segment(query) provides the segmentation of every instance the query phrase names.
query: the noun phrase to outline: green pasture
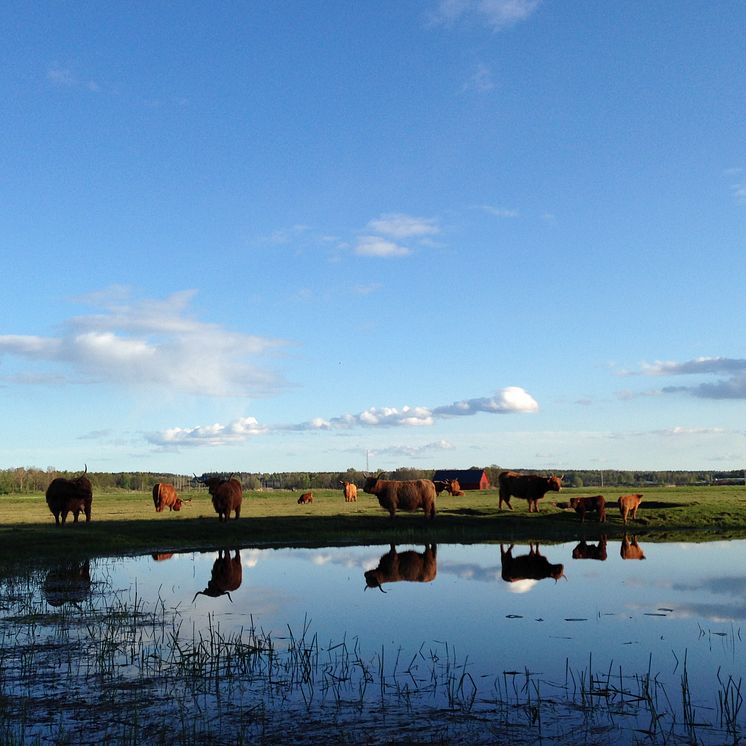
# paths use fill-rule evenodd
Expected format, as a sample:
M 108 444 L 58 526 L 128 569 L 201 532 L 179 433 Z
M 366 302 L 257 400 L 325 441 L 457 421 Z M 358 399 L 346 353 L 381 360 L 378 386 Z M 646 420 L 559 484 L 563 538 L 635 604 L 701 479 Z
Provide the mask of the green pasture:
M 59 556 L 60 552 L 93 555 L 159 552 L 217 547 L 346 545 L 350 544 L 452 542 L 456 543 L 596 540 L 603 532 L 609 539 L 624 536 L 625 529 L 615 503 L 620 494 L 639 490 L 644 496 L 637 520 L 630 522 L 625 531 L 649 541 L 703 541 L 746 537 L 746 488 L 714 486 L 605 491 L 608 507 L 608 522 L 600 525 L 592 513 L 583 524 L 575 513 L 561 506 L 573 495 L 594 494 L 593 490 L 567 489 L 541 499 L 539 514 L 529 514 L 526 502 L 513 497 L 513 511 L 499 511 L 497 490 L 469 491 L 459 498 L 444 493 L 438 498 L 436 519 L 429 521 L 421 513 L 399 513 L 392 521 L 374 497 L 360 491 L 357 502 L 345 503 L 340 490 L 313 490 L 314 503 L 298 505 L 299 492 L 283 491 L 245 492 L 240 520 L 219 523 L 206 491 L 183 492 L 181 497 L 192 500 L 179 512 L 155 513 L 150 492 L 124 491 L 94 492 L 92 523 L 69 524 L 57 528 L 42 493 L 0 496 L 0 543 L 3 559 Z

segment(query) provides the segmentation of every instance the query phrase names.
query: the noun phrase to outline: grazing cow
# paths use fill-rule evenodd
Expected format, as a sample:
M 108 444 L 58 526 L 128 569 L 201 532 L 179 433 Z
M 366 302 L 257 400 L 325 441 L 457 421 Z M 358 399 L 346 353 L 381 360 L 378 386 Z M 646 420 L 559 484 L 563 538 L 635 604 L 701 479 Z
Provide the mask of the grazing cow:
M 623 560 L 642 560 L 646 559 L 643 551 L 639 545 L 635 536 L 630 540 L 625 533 L 620 549 L 620 555 Z
M 169 511 L 180 511 L 184 501 L 178 497 L 174 486 L 167 483 L 158 483 L 154 485 L 152 493 L 154 505 L 157 512 L 162 512 L 167 506 Z
M 606 536 L 602 536 L 598 544 L 587 544 L 585 540 L 581 540 L 573 550 L 572 555 L 572 559 L 587 559 L 605 561 L 607 558 L 607 541 Z
M 617 502 L 624 523 L 626 524 L 631 514 L 632 519 L 636 519 L 637 511 L 640 505 L 643 495 L 641 494 L 627 494 L 619 497 Z
M 231 558 L 229 550 L 219 550 L 218 557 L 214 562 L 211 573 L 211 577 L 204 591 L 198 591 L 193 598 L 193 604 L 199 594 L 215 598 L 226 594 L 232 603 L 230 592 L 239 588 L 242 582 L 242 567 L 240 553 L 236 548 L 235 556 Z
M 397 552 L 395 547 L 392 543 L 390 551 L 382 556 L 377 567 L 364 573 L 367 588 L 379 588 L 383 593 L 382 583 L 403 581 L 418 582 L 431 582 L 437 574 L 437 563 L 436 559 L 437 549 L 436 545 L 426 545 L 423 553 L 412 551 Z
M 400 481 L 388 480 L 383 480 L 378 477 L 368 477 L 364 486 L 364 492 L 377 496 L 380 506 L 388 511 L 393 520 L 397 510 L 412 511 L 423 509 L 426 518 L 434 518 L 436 493 L 434 482 L 425 479 Z
M 338 482 L 343 486 L 343 490 L 344 498 L 345 502 L 353 502 L 357 501 L 357 486 L 353 482 L 345 481 Z
M 523 475 L 518 472 L 506 471 L 500 473 L 498 478 L 499 488 L 499 509 L 502 510 L 502 503 L 505 502 L 509 510 L 513 510 L 510 501 L 511 496 L 521 497 L 528 501 L 529 512 L 538 512 L 538 501 L 549 491 L 560 491 L 562 478 L 554 475 L 547 477 L 536 475 Z
M 551 564 L 540 552 L 538 542 L 535 546 L 532 542 L 529 554 L 516 557 L 512 556 L 513 543 L 506 551 L 501 543 L 501 556 L 502 578 L 507 582 L 514 582 L 522 580 L 541 580 L 547 578 L 552 578 L 556 581 L 561 577 L 565 577 L 563 564 Z
M 152 553 L 151 556 L 154 561 L 164 561 L 169 559 L 173 557 L 173 552 L 169 553 Z
M 220 522 L 227 522 L 232 511 L 234 511 L 236 520 L 240 517 L 240 513 L 242 500 L 242 489 L 241 484 L 236 478 L 225 479 L 218 477 L 209 477 L 200 481 L 206 485 L 211 496 L 213 505 Z
M 304 493 L 298 498 L 297 503 L 300 504 L 307 504 L 313 502 L 313 495 L 311 491 Z
M 599 522 L 605 522 L 606 518 L 605 499 L 603 495 L 594 495 L 596 496 L 578 497 L 572 497 L 569 502 L 570 508 L 574 509 L 581 517 L 581 522 L 584 522 L 586 512 L 597 511 Z
M 78 522 L 78 516 L 81 511 L 85 513 L 87 523 L 91 521 L 92 491 L 92 484 L 85 475 L 87 471 L 87 464 L 83 475 L 73 479 L 57 477 L 51 482 L 46 491 L 46 502 L 55 519 L 56 526 L 64 525 L 69 512 L 73 512 L 75 524 Z
M 59 607 L 66 603 L 77 605 L 85 601 L 91 593 L 90 562 L 87 560 L 83 562 L 65 562 L 47 573 L 43 586 L 43 594 L 48 604 L 55 607 Z

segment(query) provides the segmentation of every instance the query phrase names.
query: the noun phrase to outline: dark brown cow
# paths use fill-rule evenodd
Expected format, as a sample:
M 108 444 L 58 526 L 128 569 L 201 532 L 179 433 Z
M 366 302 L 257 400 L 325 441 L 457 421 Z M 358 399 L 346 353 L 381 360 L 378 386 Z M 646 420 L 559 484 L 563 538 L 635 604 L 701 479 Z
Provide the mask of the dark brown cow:
M 605 536 L 602 536 L 598 544 L 587 544 L 585 540 L 581 540 L 573 550 L 572 555 L 572 559 L 587 559 L 605 561 L 607 558 L 607 540 Z
M 300 504 L 307 504 L 313 502 L 313 495 L 311 491 L 304 493 L 298 498 L 297 503 Z
M 167 506 L 169 511 L 180 511 L 183 501 L 177 494 L 174 486 L 167 483 L 158 483 L 154 485 L 152 493 L 154 505 L 157 512 L 162 512 Z
M 81 511 L 85 513 L 87 524 L 91 519 L 91 509 L 93 496 L 91 483 L 85 475 L 87 471 L 87 464 L 83 475 L 73 479 L 58 477 L 51 482 L 46 491 L 46 502 L 55 518 L 56 526 L 64 525 L 69 512 L 73 512 L 75 524 L 78 522 L 78 516 Z
M 523 475 L 518 472 L 510 471 L 500 472 L 498 479 L 499 487 L 499 509 L 502 509 L 502 503 L 505 502 L 509 510 L 513 510 L 509 499 L 514 496 L 526 499 L 528 503 L 529 512 L 538 512 L 538 501 L 549 491 L 560 491 L 562 478 L 554 475 L 547 477 L 536 475 Z
M 584 522 L 586 512 L 590 512 L 597 511 L 599 523 L 607 521 L 605 505 L 605 499 L 603 495 L 594 495 L 596 496 L 576 497 L 572 497 L 569 502 L 570 508 L 574 509 L 581 517 L 581 522 Z
M 620 555 L 623 560 L 642 560 L 646 559 L 643 551 L 639 545 L 635 536 L 630 540 L 625 533 L 620 549 Z
M 347 481 L 341 481 L 339 482 L 343 487 L 343 491 L 345 502 L 353 502 L 357 501 L 357 487 L 354 483 Z
M 202 480 L 212 497 L 212 503 L 220 521 L 227 522 L 230 516 L 231 512 L 235 512 L 235 517 L 236 521 L 240 517 L 240 513 L 242 500 L 242 490 L 241 483 L 235 478 L 226 479 L 218 477 L 210 477 Z
M 643 495 L 641 494 L 627 494 L 619 497 L 617 502 L 624 523 L 626 524 L 630 516 L 634 519 L 636 519 L 637 511 L 640 505 Z
M 437 563 L 436 559 L 437 549 L 436 545 L 426 545 L 423 553 L 412 551 L 397 552 L 396 547 L 392 543 L 390 551 L 381 557 L 377 568 L 369 570 L 364 573 L 367 588 L 378 588 L 383 592 L 382 584 L 401 581 L 420 582 L 431 582 L 437 575 Z
M 437 497 L 444 491 L 450 491 L 449 489 L 450 485 L 448 481 L 444 480 L 436 480 L 432 483 L 434 483 L 436 494 Z
M 193 604 L 199 594 L 215 598 L 226 595 L 232 603 L 230 592 L 239 588 L 242 582 L 242 567 L 240 553 L 237 548 L 232 559 L 229 550 L 219 550 L 218 557 L 214 562 L 211 573 L 211 577 L 205 590 L 194 594 Z
M 380 505 L 391 514 L 389 515 L 393 520 L 397 510 L 412 511 L 423 509 L 426 518 L 435 518 L 435 484 L 430 480 L 421 479 L 400 481 L 388 480 L 383 480 L 379 477 L 368 477 L 364 486 L 364 491 L 377 497 Z
M 547 578 L 552 578 L 556 581 L 561 577 L 565 577 L 563 564 L 551 564 L 540 552 L 538 542 L 535 546 L 532 542 L 529 553 L 514 558 L 512 554 L 513 544 L 506 551 L 501 543 L 501 556 L 502 578 L 507 582 L 515 582 L 521 580 L 541 580 Z
M 47 573 L 42 590 L 48 604 L 55 607 L 59 607 L 66 603 L 77 605 L 82 603 L 87 599 L 91 592 L 90 562 L 87 560 L 83 562 L 65 562 Z

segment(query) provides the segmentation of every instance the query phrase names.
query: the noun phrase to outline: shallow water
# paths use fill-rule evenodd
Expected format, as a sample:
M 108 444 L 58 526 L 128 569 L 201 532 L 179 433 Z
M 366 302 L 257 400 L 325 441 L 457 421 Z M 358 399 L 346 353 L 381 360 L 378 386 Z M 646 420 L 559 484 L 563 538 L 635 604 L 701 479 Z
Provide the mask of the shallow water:
M 577 543 L 536 547 L 499 545 L 382 546 L 312 549 L 252 549 L 95 560 L 66 581 L 58 567 L 40 575 L 23 602 L 42 611 L 63 609 L 68 626 L 85 609 L 107 608 L 113 598 L 178 619 L 192 640 L 208 639 L 218 627 L 222 638 L 253 627 L 281 651 L 300 638 L 312 641 L 323 684 L 308 684 L 329 691 L 330 678 L 354 682 L 346 672 L 350 659 L 359 663 L 357 693 L 345 692 L 346 701 L 357 700 L 357 723 L 370 743 L 400 736 L 411 691 L 448 719 L 447 740 L 505 738 L 503 705 L 507 702 L 522 716 L 510 725 L 508 742 L 533 742 L 540 727 L 579 743 L 586 742 L 577 720 L 580 710 L 597 743 L 632 743 L 647 729 L 647 739 L 661 737 L 664 717 L 671 720 L 663 742 L 691 741 L 691 723 L 698 726 L 698 743 L 724 743 L 721 700 L 726 682 L 733 680 L 725 693 L 739 703 L 744 654 L 741 626 L 746 615 L 746 541 L 699 544 L 647 544 L 629 549 L 616 540 L 603 547 L 578 547 Z M 648 711 L 629 714 L 616 700 L 610 713 L 584 705 L 592 677 L 605 678 L 620 690 L 639 693 L 641 677 L 653 682 L 660 718 L 655 729 Z M 352 726 L 338 704 L 333 721 L 326 722 L 327 710 L 313 710 L 316 733 L 336 733 L 335 740 L 344 741 Z M 6 587 L 2 626 L 3 648 L 7 649 L 21 622 Z M 401 710 L 388 729 L 375 727 L 359 714 L 383 705 L 390 694 L 392 711 Z M 36 637 L 59 635 L 53 620 L 41 617 Z M 261 737 L 271 739 L 271 707 L 264 701 Z M 389 674 L 393 678 L 371 701 L 366 688 Z M 285 692 L 284 698 L 311 710 L 302 691 Z M 12 695 L 14 676 L 5 676 L 5 692 Z M 605 554 L 606 560 L 577 558 L 578 554 Z M 730 730 L 745 719 L 739 708 Z M 233 687 L 231 697 L 249 697 Z M 542 726 L 543 705 L 551 706 Z M 302 732 L 289 739 L 304 741 Z M 459 717 L 469 728 L 460 731 Z M 51 676 L 65 677 L 61 668 Z

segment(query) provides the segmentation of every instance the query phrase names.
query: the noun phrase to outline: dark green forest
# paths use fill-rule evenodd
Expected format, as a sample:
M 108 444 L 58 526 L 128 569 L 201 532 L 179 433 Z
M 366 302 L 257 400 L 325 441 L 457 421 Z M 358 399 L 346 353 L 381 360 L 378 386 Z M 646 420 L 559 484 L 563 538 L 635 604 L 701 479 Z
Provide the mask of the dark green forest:
M 639 471 L 575 469 L 553 471 L 563 477 L 563 484 L 567 487 L 597 489 L 608 487 L 678 486 L 744 484 L 744 470 L 720 471 L 698 470 Z M 365 479 L 365 473 L 351 468 L 342 472 L 256 472 L 236 471 L 229 475 L 240 479 L 244 488 L 249 490 L 294 489 L 337 489 L 341 481 L 351 481 L 361 486 Z M 171 482 L 179 489 L 197 489 L 202 486 L 190 475 L 150 472 L 88 472 L 95 490 L 149 490 L 156 482 Z M 0 494 L 44 492 L 54 477 L 77 477 L 81 472 L 59 471 L 53 468 L 16 467 L 0 470 Z M 432 478 L 435 469 L 401 467 L 384 473 L 387 478 L 404 480 L 409 479 Z M 496 486 L 499 473 L 507 468 L 526 473 L 551 473 L 547 471 L 491 465 L 486 467 L 470 467 L 479 470 L 484 469 L 492 485 Z

